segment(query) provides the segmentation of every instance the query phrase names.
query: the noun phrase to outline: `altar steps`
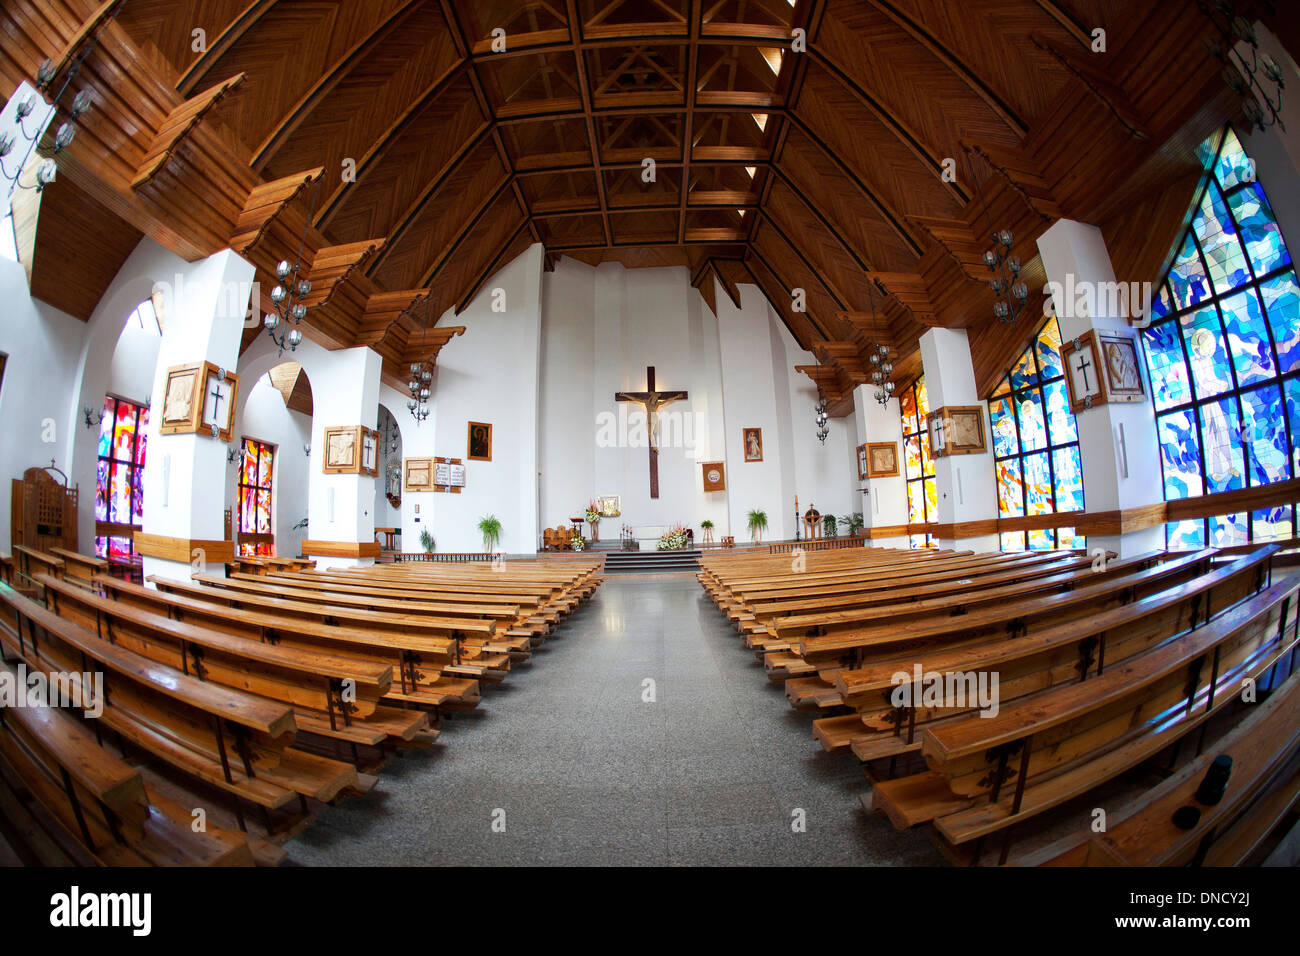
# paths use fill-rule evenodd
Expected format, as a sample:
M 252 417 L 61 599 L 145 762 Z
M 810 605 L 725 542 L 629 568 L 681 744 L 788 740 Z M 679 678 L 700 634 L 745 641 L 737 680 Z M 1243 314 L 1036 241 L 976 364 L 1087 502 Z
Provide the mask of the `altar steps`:
M 605 574 L 618 574 L 696 573 L 699 569 L 699 558 L 702 553 L 698 550 L 660 551 L 620 551 L 608 551 L 605 555 Z

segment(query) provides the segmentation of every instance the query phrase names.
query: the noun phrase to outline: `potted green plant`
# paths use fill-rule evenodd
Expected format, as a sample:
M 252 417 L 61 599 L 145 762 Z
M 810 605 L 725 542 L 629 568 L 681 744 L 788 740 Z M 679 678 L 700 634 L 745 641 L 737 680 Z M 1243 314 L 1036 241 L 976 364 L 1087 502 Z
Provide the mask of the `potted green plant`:
M 484 553 L 494 553 L 499 542 L 502 530 L 501 522 L 493 515 L 489 515 L 480 519 L 477 528 L 482 536 Z
M 864 523 L 863 514 L 859 512 L 844 516 L 839 518 L 839 524 L 845 527 L 849 537 L 861 537 L 864 533 Z
M 756 543 L 761 542 L 762 536 L 766 530 L 768 525 L 768 520 L 765 512 L 759 509 L 749 510 L 747 517 L 747 526 L 751 536 L 751 540 Z
M 427 527 L 422 529 L 419 536 L 420 544 L 426 554 L 432 554 L 435 549 L 435 540 Z
M 822 521 L 824 537 L 829 538 L 834 538 L 838 537 L 838 519 L 832 514 L 823 515 Z

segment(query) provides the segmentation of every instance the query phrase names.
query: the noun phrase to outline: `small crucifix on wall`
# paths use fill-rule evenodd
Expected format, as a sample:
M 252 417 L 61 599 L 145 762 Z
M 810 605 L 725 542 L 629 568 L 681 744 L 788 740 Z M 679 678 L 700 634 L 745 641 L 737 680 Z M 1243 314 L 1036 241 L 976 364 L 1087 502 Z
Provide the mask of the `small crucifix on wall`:
M 618 392 L 615 396 L 615 401 L 640 404 L 645 408 L 647 417 L 650 497 L 656 500 L 659 496 L 658 467 L 658 417 L 659 409 L 672 402 L 686 399 L 689 394 L 685 391 L 656 391 L 655 367 L 647 367 L 647 390 L 643 392 Z

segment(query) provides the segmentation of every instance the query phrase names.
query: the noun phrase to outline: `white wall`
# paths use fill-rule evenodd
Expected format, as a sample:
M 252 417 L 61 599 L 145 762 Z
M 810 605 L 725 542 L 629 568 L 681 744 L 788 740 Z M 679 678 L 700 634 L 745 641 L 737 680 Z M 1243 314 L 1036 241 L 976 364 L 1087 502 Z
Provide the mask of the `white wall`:
M 400 423 L 404 456 L 458 458 L 466 461 L 466 486 L 461 493 L 402 493 L 403 549 L 418 551 L 420 529 L 430 528 L 440 552 L 475 552 L 483 550 L 477 524 L 484 515 L 494 514 L 503 526 L 499 549 L 511 553 L 533 553 L 538 545 L 538 398 L 541 304 L 542 247 L 535 244 L 489 279 L 463 313 L 443 315 L 439 325 L 464 325 L 467 330 L 439 353 L 432 389 L 431 415 L 418 425 L 404 406 L 408 397 L 386 387 L 382 389 L 383 400 Z M 493 424 L 492 462 L 467 461 L 467 430 L 469 421 Z M 504 302 L 504 312 L 493 311 L 494 302 Z
M 0 386 L 0 521 L 0 549 L 8 551 L 10 544 L 10 509 L 11 479 L 20 478 L 27 468 L 49 466 L 52 459 L 78 484 L 78 477 L 70 468 L 69 451 L 80 416 L 80 407 L 74 407 L 77 370 L 86 323 L 29 296 L 24 269 L 17 263 L 0 257 L 0 299 L 5 305 L 0 327 L 0 351 L 8 356 Z M 82 512 L 91 516 L 90 527 L 81 524 L 79 546 L 89 552 L 93 547 L 94 468 L 88 481 L 80 480 Z M 103 404 L 103 394 L 92 406 L 96 414 Z M 84 431 L 94 439 L 99 429 Z
M 161 339 L 157 326 L 147 319 L 143 328 L 139 319 L 132 319 L 124 324 L 112 355 L 107 392 L 121 398 L 125 398 L 141 404 L 147 404 L 157 363 Z

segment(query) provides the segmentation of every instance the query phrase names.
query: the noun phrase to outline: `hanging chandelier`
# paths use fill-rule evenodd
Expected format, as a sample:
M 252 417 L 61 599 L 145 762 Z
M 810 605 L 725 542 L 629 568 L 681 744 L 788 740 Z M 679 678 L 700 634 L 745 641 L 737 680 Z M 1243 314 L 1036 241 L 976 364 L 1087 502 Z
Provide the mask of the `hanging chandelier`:
M 816 435 L 823 445 L 829 434 L 828 422 L 827 405 L 824 397 L 819 390 L 818 400 L 815 407 L 815 419 L 817 427 Z
M 1020 258 L 1009 255 L 1014 239 L 1009 229 L 992 232 L 994 246 L 983 253 L 983 260 L 993 274 L 989 281 L 990 288 L 998 298 L 993 305 L 994 316 L 1001 322 L 1010 323 L 1015 321 L 1024 307 L 1028 298 L 1028 287 L 1019 277 L 1021 266 Z
M 282 355 L 286 347 L 293 353 L 304 337 L 300 326 L 308 311 L 304 301 L 312 288 L 310 281 L 305 278 L 302 263 L 302 255 L 308 228 L 313 219 L 322 176 L 316 180 L 310 212 L 304 224 L 297 255 L 292 265 L 286 260 L 281 260 L 276 267 L 276 275 L 280 282 L 269 293 L 273 309 L 264 316 L 264 326 Z
M 429 401 L 431 394 L 432 366 L 427 360 L 411 363 L 409 370 L 411 377 L 408 383 L 408 389 L 412 397 L 407 403 L 407 407 L 415 419 L 417 424 L 423 422 L 429 415 Z
M 877 340 L 872 342 L 869 348 L 869 361 L 872 367 L 871 379 L 875 386 L 874 398 L 882 407 L 888 404 L 895 389 L 895 384 L 890 378 L 893 371 L 893 366 L 889 359 L 891 352 L 890 347 L 878 341 L 877 319 L 874 296 L 870 291 L 872 312 L 872 331 Z
M 1238 12 L 1238 5 L 1232 0 L 1198 0 L 1198 8 L 1218 33 L 1218 37 L 1206 40 L 1209 55 L 1223 64 L 1223 78 L 1227 86 L 1242 97 L 1241 109 L 1247 118 L 1260 132 L 1275 124 L 1285 132 L 1285 126 L 1279 115 L 1281 108 L 1281 92 L 1285 87 L 1284 76 L 1278 63 L 1270 56 L 1259 52 L 1257 35 L 1251 22 Z M 1237 48 L 1243 41 L 1249 48 L 1249 61 Z M 1274 95 L 1270 96 L 1259 74 L 1273 87 Z M 1267 106 L 1269 115 L 1265 116 L 1260 100 Z

